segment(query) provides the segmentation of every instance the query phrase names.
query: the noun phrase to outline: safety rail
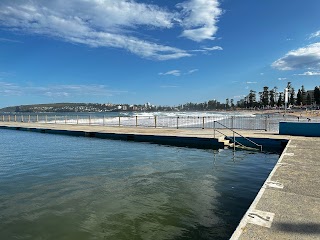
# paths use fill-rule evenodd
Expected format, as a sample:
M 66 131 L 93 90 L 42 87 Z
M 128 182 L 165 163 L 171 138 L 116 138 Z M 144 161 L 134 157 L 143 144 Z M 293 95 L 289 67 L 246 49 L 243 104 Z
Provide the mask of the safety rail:
M 235 151 L 236 145 L 236 143 L 243 147 L 248 147 L 246 146 L 235 139 L 235 134 L 239 135 L 239 136 L 248 141 L 254 145 L 260 148 L 261 153 L 262 152 L 262 148 L 263 146 L 256 143 L 250 139 L 244 136 L 230 128 L 221 123 L 217 121 L 214 121 L 214 139 L 216 136 L 216 132 L 218 132 L 226 137 L 226 138 L 231 139 L 231 138 L 224 133 L 216 129 L 216 123 L 225 128 L 232 131 L 233 135 L 232 142 L 233 140 L 233 148 Z
M 0 122 L 21 122 L 30 123 L 53 124 L 89 125 L 112 127 L 114 126 L 121 127 L 150 127 L 155 128 L 198 129 L 213 129 L 214 121 L 218 121 L 229 128 L 233 129 L 254 130 L 262 130 L 272 132 L 278 132 L 279 128 L 279 122 L 284 121 L 297 122 L 320 122 L 320 117 L 315 117 L 311 118 L 290 116 L 268 115 L 244 116 L 218 115 L 207 116 L 187 115 L 183 115 L 177 116 L 175 112 L 173 116 L 161 115 L 139 115 L 118 115 L 110 113 L 106 114 L 98 113 L 50 113 L 2 113 L 0 116 Z M 215 128 L 225 128 L 219 125 Z

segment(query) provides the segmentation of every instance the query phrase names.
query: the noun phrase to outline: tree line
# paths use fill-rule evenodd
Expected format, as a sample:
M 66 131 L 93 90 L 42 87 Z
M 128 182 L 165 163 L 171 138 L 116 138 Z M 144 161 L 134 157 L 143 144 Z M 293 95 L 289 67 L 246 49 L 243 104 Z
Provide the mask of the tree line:
M 242 108 L 257 108 L 280 107 L 285 105 L 285 92 L 279 92 L 277 87 L 270 89 L 269 87 L 265 86 L 261 92 L 257 92 L 253 90 L 250 90 L 249 94 L 243 99 L 237 102 L 237 107 Z M 303 106 L 320 105 L 320 87 L 316 85 L 312 91 L 306 91 L 303 85 L 298 89 L 297 94 L 290 81 L 287 85 L 288 97 L 288 106 L 299 106 L 299 107 Z

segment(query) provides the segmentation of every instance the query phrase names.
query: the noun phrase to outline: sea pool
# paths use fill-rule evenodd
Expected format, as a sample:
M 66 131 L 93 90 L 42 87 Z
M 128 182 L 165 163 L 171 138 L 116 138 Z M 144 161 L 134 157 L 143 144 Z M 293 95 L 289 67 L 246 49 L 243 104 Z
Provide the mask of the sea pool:
M 110 240 L 135 239 L 166 239 L 170 240 L 195 239 L 228 239 L 231 235 L 279 157 L 277 154 L 265 154 L 257 152 L 224 150 L 206 150 L 164 146 L 153 144 L 67 136 L 8 130 L 0 130 L 0 239 L 106 239 Z

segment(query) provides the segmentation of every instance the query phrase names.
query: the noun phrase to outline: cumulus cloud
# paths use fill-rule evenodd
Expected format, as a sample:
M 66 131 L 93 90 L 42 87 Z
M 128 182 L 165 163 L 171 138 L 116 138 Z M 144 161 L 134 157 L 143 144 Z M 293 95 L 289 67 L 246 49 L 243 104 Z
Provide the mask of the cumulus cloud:
M 285 70 L 306 69 L 320 69 L 320 42 L 318 42 L 309 45 L 305 47 L 290 51 L 283 57 L 277 60 L 273 63 L 272 62 L 272 67 L 273 67 L 280 70 Z
M 84 44 L 93 47 L 108 47 L 124 49 L 132 53 L 148 59 L 165 60 L 193 56 L 189 51 L 148 40 L 142 38 L 142 34 L 137 34 L 139 28 L 148 29 L 159 29 L 163 30 L 175 27 L 182 27 L 182 36 L 198 42 L 209 39 L 212 40 L 217 30 L 217 21 L 222 12 L 219 6 L 218 0 L 190 0 L 177 5 L 178 8 L 171 11 L 153 4 L 139 3 L 133 0 L 70 0 L 66 1 L 60 0 L 53 1 L 41 0 L 2 0 L 0 3 L 0 26 L 3 26 L 10 30 L 47 36 L 60 39 L 72 43 Z M 8 39 L 2 38 L 0 41 L 8 41 Z M 177 12 L 177 9 L 182 10 Z
M 213 40 L 216 33 L 218 29 L 217 24 L 219 16 L 223 13 L 219 5 L 218 0 L 191 0 L 179 4 L 176 6 L 182 10 L 182 17 L 181 24 L 186 29 L 182 32 L 182 36 L 195 41 L 199 42 L 205 40 Z
M 309 71 L 305 72 L 301 74 L 295 74 L 293 75 L 306 76 L 319 76 L 320 74 L 320 72 L 316 72 Z
M 283 80 L 287 80 L 287 78 L 278 78 L 278 80 L 282 81 Z
M 122 91 L 112 90 L 107 87 L 108 86 L 102 85 L 96 85 L 92 84 L 88 85 L 63 85 L 41 86 L 35 87 L 18 85 L 13 83 L 5 82 L 0 82 L 0 94 L 6 96 L 20 96 L 31 95 L 53 97 L 66 97 L 90 95 L 91 96 L 111 96 L 119 94 L 126 93 L 126 91 Z

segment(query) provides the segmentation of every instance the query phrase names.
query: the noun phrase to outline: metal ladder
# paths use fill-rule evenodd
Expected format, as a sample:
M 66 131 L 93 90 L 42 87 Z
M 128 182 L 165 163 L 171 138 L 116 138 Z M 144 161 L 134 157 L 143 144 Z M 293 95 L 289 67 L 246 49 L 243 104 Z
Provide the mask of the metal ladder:
M 235 136 L 236 134 L 244 139 L 248 141 L 259 148 L 260 151 L 262 151 L 262 145 L 260 145 L 256 143 L 250 139 L 233 130 L 233 129 L 228 127 L 221 123 L 217 121 L 214 121 L 214 138 L 216 138 L 216 132 L 217 132 L 223 135 L 227 139 L 231 140 L 233 142 L 232 144 L 234 152 L 236 149 L 236 144 L 238 144 L 238 148 L 240 146 L 241 148 L 251 150 L 258 150 L 255 148 L 249 147 L 239 142 L 235 139 Z M 216 124 L 217 124 L 233 132 L 233 136 L 232 138 L 228 136 L 224 133 L 220 131 L 216 128 Z

